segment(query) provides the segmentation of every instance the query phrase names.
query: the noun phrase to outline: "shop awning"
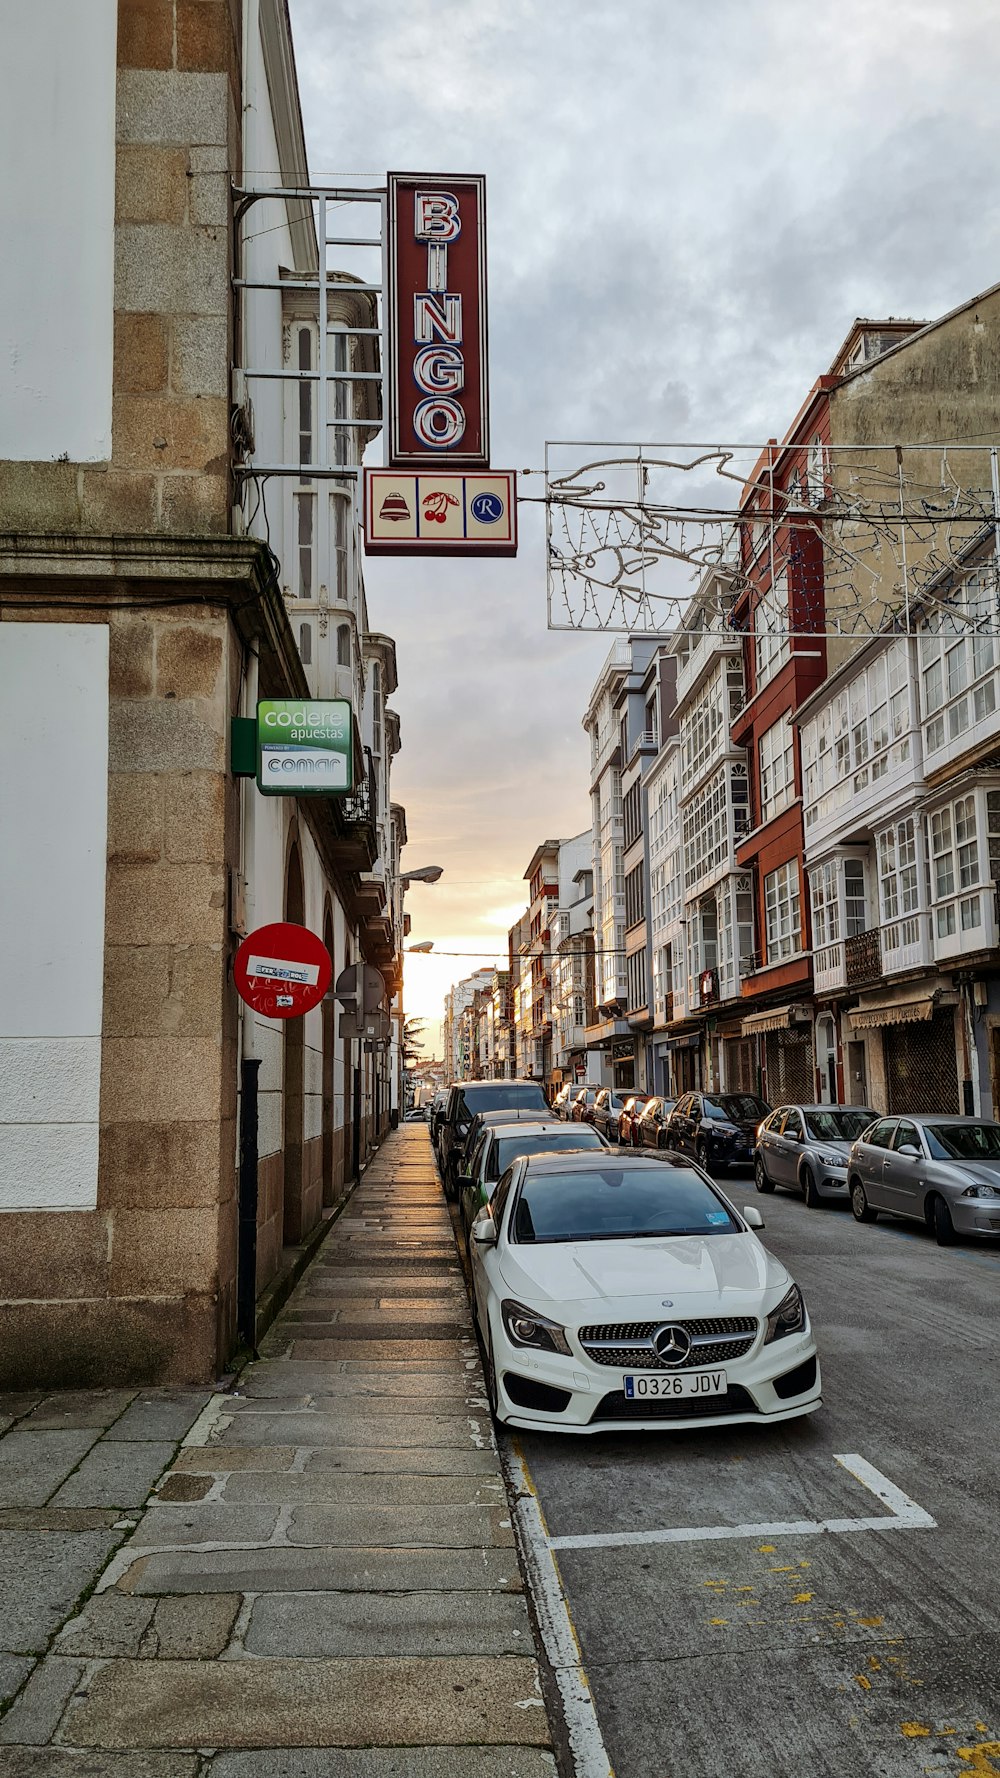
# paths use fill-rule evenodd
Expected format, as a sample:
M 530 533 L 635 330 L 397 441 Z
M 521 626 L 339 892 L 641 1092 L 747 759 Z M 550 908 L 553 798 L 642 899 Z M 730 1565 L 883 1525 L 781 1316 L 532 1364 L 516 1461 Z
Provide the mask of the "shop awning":
M 741 1030 L 744 1037 L 775 1030 L 787 1029 L 794 1024 L 809 1022 L 810 1016 L 808 1009 L 800 1004 L 796 1003 L 780 1008 L 775 1008 L 749 1015 L 742 1020 Z
M 853 1009 L 849 1014 L 853 1030 L 858 1031 L 892 1025 L 930 1020 L 934 1010 L 934 1001 L 930 997 L 916 1001 L 888 1003 L 874 1007 Z
M 697 1047 L 701 1039 L 701 1031 L 694 1031 L 667 1040 L 662 1047 L 668 1050 L 674 1050 Z

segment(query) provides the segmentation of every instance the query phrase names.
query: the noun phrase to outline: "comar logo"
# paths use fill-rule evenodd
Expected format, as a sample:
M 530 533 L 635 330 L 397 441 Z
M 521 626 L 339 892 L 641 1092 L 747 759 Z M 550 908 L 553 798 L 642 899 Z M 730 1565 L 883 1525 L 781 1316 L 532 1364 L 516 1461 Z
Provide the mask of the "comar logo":
M 448 509 L 459 505 L 458 499 L 444 490 L 432 492 L 425 496 L 422 503 L 424 518 L 429 522 L 446 523 Z

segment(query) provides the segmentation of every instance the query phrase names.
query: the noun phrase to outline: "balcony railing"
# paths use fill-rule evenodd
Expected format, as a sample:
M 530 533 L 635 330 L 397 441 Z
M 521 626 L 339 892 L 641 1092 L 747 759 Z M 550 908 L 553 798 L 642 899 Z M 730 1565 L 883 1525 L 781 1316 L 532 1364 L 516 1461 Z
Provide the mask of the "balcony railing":
M 840 940 L 817 948 L 813 956 L 814 987 L 816 994 L 823 994 L 842 989 L 847 985 L 844 941 Z
M 889 921 L 881 929 L 881 947 L 884 972 L 888 974 L 929 965 L 932 960 L 929 917 L 925 912 L 917 912 Z
M 851 936 L 844 940 L 846 983 L 849 988 L 868 986 L 880 980 L 883 972 L 880 940 L 878 928 Z

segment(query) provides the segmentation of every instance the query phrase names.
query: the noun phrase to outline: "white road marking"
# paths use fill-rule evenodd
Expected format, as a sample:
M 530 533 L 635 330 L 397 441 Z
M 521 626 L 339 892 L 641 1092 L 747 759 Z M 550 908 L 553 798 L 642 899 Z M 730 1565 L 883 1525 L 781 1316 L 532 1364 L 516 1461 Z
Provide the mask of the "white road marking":
M 732 1526 L 721 1525 L 558 1536 L 547 1539 L 551 1550 L 623 1547 L 656 1544 L 676 1544 L 706 1541 L 812 1535 L 824 1533 L 844 1534 L 853 1532 L 925 1529 L 936 1528 L 936 1521 L 859 1454 L 835 1455 L 835 1460 L 893 1511 L 888 1515 L 869 1517 L 748 1523 Z
M 500 1460 L 514 1505 L 512 1511 L 517 1537 L 545 1651 L 557 1684 L 576 1778 L 614 1778 L 614 1772 L 604 1743 L 552 1549 L 530 1475 L 516 1442 L 500 1441 Z

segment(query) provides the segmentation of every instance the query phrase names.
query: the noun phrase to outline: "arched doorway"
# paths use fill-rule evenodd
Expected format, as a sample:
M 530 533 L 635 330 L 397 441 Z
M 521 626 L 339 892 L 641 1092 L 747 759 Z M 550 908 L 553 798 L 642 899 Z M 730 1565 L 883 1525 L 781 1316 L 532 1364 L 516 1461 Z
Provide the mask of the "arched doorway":
M 296 1245 L 301 1241 L 303 1230 L 303 1128 L 304 1094 L 304 1022 L 300 1017 L 284 1020 L 283 1101 L 283 1201 L 282 1236 L 284 1245 Z M 288 857 L 285 888 L 285 920 L 304 925 L 304 886 L 301 859 L 297 842 L 293 842 Z
M 336 1161 L 334 1131 L 335 1085 L 335 1029 L 336 1003 L 329 997 L 322 1003 L 322 1105 L 321 1109 L 323 1196 L 324 1206 L 332 1205 L 339 1194 L 335 1168 Z M 328 902 L 324 924 L 324 942 L 332 960 L 334 956 L 334 929 Z

